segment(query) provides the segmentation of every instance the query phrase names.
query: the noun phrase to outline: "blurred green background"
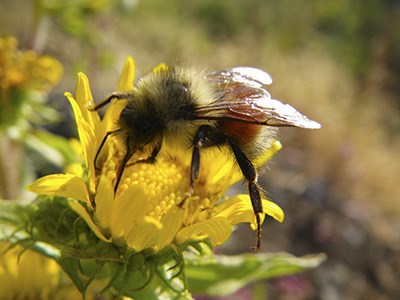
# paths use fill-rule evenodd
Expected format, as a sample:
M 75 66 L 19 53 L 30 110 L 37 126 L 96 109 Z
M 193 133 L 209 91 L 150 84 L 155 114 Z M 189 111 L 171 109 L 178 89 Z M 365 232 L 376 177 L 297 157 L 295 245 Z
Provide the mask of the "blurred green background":
M 286 220 L 281 225 L 267 219 L 263 227 L 263 252 L 286 251 L 298 255 L 319 252 L 326 252 L 329 258 L 322 266 L 310 273 L 259 283 L 228 299 L 251 299 L 253 290 L 269 299 L 394 299 L 400 292 L 400 51 L 400 2 L 395 0 L 325 0 L 272 1 L 250 0 L 246 1 L 178 0 L 173 2 L 149 0 L 96 0 L 36 0 L 0 0 L 0 36 L 15 36 L 21 49 L 34 49 L 40 53 L 52 55 L 66 68 L 61 82 L 52 93 L 49 105 L 63 112 L 62 122 L 47 127 L 52 131 L 68 137 L 76 135 L 71 111 L 63 95 L 64 91 L 74 91 L 77 71 L 88 74 L 94 97 L 99 100 L 115 90 L 119 74 L 127 55 L 134 56 L 139 77 L 161 61 L 171 65 L 186 65 L 215 70 L 244 65 L 264 69 L 272 75 L 274 82 L 270 89 L 274 97 L 291 104 L 323 126 L 321 130 L 281 129 L 279 137 L 284 147 L 263 172 L 262 183 L 270 199 L 278 203 L 286 212 Z M 242 224 L 227 244 L 215 250 L 229 254 L 247 252 L 254 241 L 254 233 Z M 41 173 L 53 172 L 48 168 Z

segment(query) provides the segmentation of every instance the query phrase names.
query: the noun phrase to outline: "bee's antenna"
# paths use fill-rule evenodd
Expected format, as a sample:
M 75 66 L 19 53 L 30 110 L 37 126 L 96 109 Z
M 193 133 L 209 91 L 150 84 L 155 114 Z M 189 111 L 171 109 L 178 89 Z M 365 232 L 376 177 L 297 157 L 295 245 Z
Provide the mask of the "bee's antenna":
M 94 159 L 94 165 L 96 170 L 98 170 L 99 169 L 97 165 L 97 161 L 101 152 L 101 151 L 110 135 L 114 134 L 121 131 L 123 129 L 118 129 L 116 130 L 108 131 L 102 140 L 99 146 Z
M 111 95 L 93 107 L 92 108 L 91 103 L 89 100 L 88 105 L 88 109 L 91 111 L 96 111 L 103 107 L 104 106 L 109 104 L 113 99 L 119 100 L 128 98 L 131 94 L 127 92 L 118 92 L 111 94 Z

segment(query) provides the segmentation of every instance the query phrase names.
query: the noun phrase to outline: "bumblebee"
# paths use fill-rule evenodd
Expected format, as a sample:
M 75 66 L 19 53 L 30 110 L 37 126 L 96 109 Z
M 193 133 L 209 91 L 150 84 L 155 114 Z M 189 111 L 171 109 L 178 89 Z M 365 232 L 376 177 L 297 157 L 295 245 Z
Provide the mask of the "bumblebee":
M 260 188 L 257 183 L 257 171 L 253 162 L 269 148 L 279 126 L 289 126 L 312 129 L 321 128 L 320 124 L 309 119 L 291 106 L 272 98 L 265 86 L 273 83 L 270 75 L 262 70 L 250 67 L 237 67 L 221 71 L 207 73 L 188 68 L 164 68 L 150 73 L 140 79 L 132 91 L 114 93 L 100 103 L 89 109 L 97 110 L 115 100 L 127 99 L 126 104 L 117 121 L 118 129 L 108 132 L 101 143 L 95 159 L 97 160 L 100 152 L 110 135 L 116 135 L 125 146 L 126 151 L 118 170 L 114 190 L 117 191 L 124 169 L 134 153 L 149 153 L 148 157 L 141 161 L 147 163 L 154 163 L 163 145 L 175 150 L 191 151 L 190 182 L 187 195 L 179 205 L 182 206 L 185 200 L 190 197 L 199 174 L 202 149 L 226 145 L 231 152 L 248 185 L 248 190 L 257 224 L 257 240 L 255 249 L 260 249 L 262 204 Z

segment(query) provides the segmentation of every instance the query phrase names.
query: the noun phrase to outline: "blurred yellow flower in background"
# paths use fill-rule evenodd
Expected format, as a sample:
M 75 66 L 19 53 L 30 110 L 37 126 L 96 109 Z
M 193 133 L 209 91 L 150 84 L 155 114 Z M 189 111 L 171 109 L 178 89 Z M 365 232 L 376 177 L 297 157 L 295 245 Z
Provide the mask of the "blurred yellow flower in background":
M 41 111 L 42 109 L 34 109 L 32 105 L 43 103 L 46 98 L 46 94 L 59 82 L 63 73 L 63 68 L 60 62 L 51 56 L 45 55 L 40 55 L 33 50 L 22 51 L 17 48 L 18 44 L 16 39 L 12 37 L 0 38 L 0 114 L 2 117 L 0 123 L 0 131 L 18 123 L 18 121 L 26 122 L 26 119 L 30 119 L 31 115 L 35 111 Z M 51 114 L 47 111 L 48 116 L 44 118 L 49 118 Z
M 4 38 L 0 38 L 0 87 L 2 90 L 12 88 L 29 88 L 43 90 L 53 86 L 57 84 L 61 78 L 63 71 L 61 64 L 55 59 L 50 56 L 44 55 L 42 56 L 33 51 L 26 51 L 22 52 L 17 49 L 17 40 L 12 37 L 8 37 Z
M 64 276 L 60 267 L 56 261 L 34 251 L 24 249 L 23 247 L 15 246 L 11 249 L 9 243 L 0 242 L 0 299 L 15 299 L 34 300 L 39 299 L 43 300 L 60 299 L 81 299 L 81 293 L 73 286 L 71 281 Z
M 183 208 L 178 206 L 189 189 L 190 157 L 181 157 L 164 148 L 158 156 L 156 164 L 128 164 L 124 171 L 118 191 L 114 194 L 114 184 L 116 173 L 124 154 L 124 148 L 111 135 L 105 148 L 95 163 L 96 154 L 105 135 L 116 127 L 116 120 L 124 106 L 124 100 L 115 101 L 110 104 L 102 120 L 96 111 L 90 111 L 87 106 L 93 101 L 87 77 L 81 72 L 78 76 L 76 96 L 65 93 L 73 109 L 78 130 L 84 164 L 83 169 L 75 165 L 68 169 L 71 173 L 50 175 L 39 179 L 29 186 L 29 190 L 36 193 L 68 197 L 70 207 L 83 217 L 98 238 L 106 242 L 127 246 L 137 252 L 150 248 L 154 251 L 160 251 L 170 244 L 178 245 L 193 241 L 209 238 L 213 245 L 219 245 L 228 239 L 235 224 L 249 222 L 255 230 L 255 216 L 248 195 L 237 195 L 219 202 L 228 188 L 242 178 L 232 161 L 223 149 L 211 149 L 205 151 L 199 177 L 195 185 L 193 196 L 187 200 Z M 134 72 L 134 61 L 128 58 L 123 69 L 118 87 L 119 91 L 128 91 L 133 88 Z M 284 216 L 282 210 L 273 202 L 263 199 L 264 213 L 271 216 L 281 222 Z M 263 163 L 282 147 L 276 140 L 259 163 Z M 101 169 L 96 169 L 97 164 L 101 164 Z M 163 67 L 161 64 L 153 72 Z

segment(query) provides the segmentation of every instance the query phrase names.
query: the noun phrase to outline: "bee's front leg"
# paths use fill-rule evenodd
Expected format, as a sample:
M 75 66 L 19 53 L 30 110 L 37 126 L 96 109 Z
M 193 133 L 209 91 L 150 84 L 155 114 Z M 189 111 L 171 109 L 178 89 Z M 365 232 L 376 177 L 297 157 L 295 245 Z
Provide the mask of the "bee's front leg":
M 123 172 L 128 162 L 134 153 L 134 151 L 131 146 L 130 143 L 129 139 L 127 139 L 125 143 L 126 143 L 126 153 L 118 169 L 118 171 L 116 177 L 116 182 L 114 188 L 114 192 L 116 195 L 122 176 Z
M 190 170 L 190 177 L 189 190 L 188 192 L 178 206 L 182 208 L 188 198 L 190 198 L 192 194 L 194 189 L 194 185 L 197 180 L 199 175 L 200 165 L 200 148 L 205 147 L 209 140 L 209 136 L 211 132 L 215 131 L 215 129 L 208 125 L 202 125 L 197 131 L 193 141 L 193 149 Z
M 154 148 L 151 153 L 147 158 L 143 158 L 139 159 L 138 160 L 126 165 L 127 168 L 136 164 L 142 163 L 149 164 L 154 164 L 156 161 L 156 159 L 161 149 L 162 145 L 162 139 Z

